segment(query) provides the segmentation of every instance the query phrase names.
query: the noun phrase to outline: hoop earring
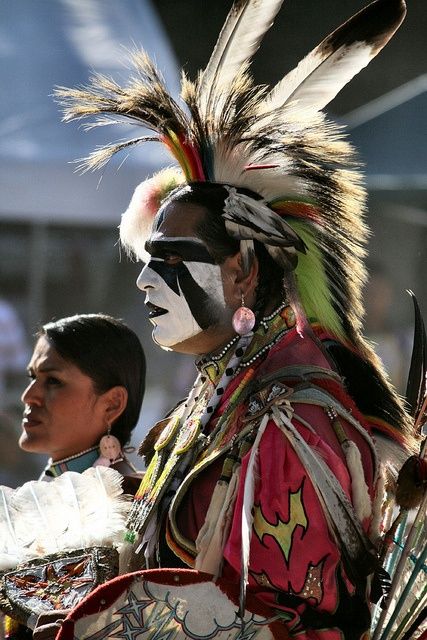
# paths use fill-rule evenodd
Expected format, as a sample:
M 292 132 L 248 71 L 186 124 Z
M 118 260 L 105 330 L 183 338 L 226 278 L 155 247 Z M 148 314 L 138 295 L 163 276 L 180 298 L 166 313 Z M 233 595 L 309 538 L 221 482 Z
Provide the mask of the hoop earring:
M 232 326 L 236 333 L 242 336 L 247 334 L 251 332 L 255 325 L 256 320 L 253 311 L 249 308 L 245 306 L 243 293 L 241 293 L 241 305 L 234 313 L 232 319 Z

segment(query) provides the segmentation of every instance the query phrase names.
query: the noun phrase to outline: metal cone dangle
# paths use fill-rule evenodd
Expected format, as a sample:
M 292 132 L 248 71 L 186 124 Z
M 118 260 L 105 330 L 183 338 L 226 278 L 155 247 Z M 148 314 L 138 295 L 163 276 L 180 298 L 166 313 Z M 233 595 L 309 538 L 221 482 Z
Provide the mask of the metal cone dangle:
M 253 328 L 255 324 L 255 316 L 252 310 L 242 305 L 237 309 L 233 315 L 232 320 L 232 325 L 237 334 L 243 336 L 250 332 Z

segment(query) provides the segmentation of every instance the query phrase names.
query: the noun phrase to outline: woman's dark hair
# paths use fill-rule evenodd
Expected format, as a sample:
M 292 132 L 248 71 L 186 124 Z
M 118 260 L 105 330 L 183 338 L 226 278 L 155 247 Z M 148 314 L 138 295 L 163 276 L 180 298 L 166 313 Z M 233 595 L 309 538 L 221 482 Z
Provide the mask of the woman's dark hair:
M 111 426 L 111 433 L 117 437 L 123 447 L 129 440 L 133 429 L 137 423 L 144 394 L 146 365 L 144 353 L 139 339 L 135 333 L 121 321 L 105 314 L 81 314 L 46 323 L 37 333 L 37 337 L 46 336 L 60 356 L 76 366 L 93 381 L 95 392 L 101 394 L 116 386 L 123 386 L 128 391 L 128 400 L 125 409 Z
M 198 182 L 174 189 L 162 205 L 170 201 L 198 205 L 204 208 L 206 212 L 204 219 L 197 227 L 197 234 L 206 244 L 212 256 L 219 265 L 228 257 L 235 254 L 239 251 L 239 241 L 231 237 L 227 232 L 223 216 L 224 206 L 228 193 L 225 187 L 220 183 Z M 256 301 L 254 312 L 258 322 L 262 317 L 267 306 L 271 302 L 278 304 L 281 300 L 283 295 L 283 271 L 270 255 L 262 243 L 254 240 L 254 246 L 259 265 L 259 278 L 256 293 Z M 256 200 L 262 199 L 259 195 L 247 189 L 242 188 L 237 191 L 247 195 Z

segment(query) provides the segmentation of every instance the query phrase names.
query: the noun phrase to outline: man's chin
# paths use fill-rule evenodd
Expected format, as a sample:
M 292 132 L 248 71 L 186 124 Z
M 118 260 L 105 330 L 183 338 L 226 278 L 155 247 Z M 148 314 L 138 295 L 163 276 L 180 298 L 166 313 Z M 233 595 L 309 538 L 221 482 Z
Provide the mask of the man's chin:
M 215 327 L 211 327 L 207 330 L 201 331 L 188 338 L 176 343 L 166 345 L 160 344 L 158 337 L 153 337 L 154 340 L 162 349 L 184 354 L 196 356 L 203 356 L 207 354 L 217 352 L 215 351 L 221 348 L 233 337 L 233 333 L 218 332 Z
M 200 331 L 182 339 L 178 341 L 174 340 L 172 337 L 159 335 L 158 326 L 152 331 L 152 338 L 155 343 L 165 351 L 172 351 L 191 354 L 196 353 L 191 350 L 191 346 L 194 341 L 203 331 Z

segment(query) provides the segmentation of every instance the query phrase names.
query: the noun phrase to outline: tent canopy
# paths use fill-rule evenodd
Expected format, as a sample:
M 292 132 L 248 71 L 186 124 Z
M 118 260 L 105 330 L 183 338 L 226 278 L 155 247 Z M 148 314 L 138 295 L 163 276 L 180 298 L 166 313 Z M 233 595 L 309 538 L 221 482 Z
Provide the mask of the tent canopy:
M 94 130 L 86 134 L 75 123 L 62 124 L 59 110 L 51 95 L 55 85 L 71 86 L 86 83 L 92 70 L 126 81 L 129 71 L 126 66 L 129 50 L 142 46 L 157 63 L 173 93 L 178 93 L 178 68 L 167 37 L 154 9 L 149 0 L 21 0 L 3 0 L 0 6 L 0 54 L 2 97 L 0 104 L 0 188 L 1 192 L 0 219 L 70 223 L 109 224 L 117 222 L 136 184 L 164 164 L 165 160 L 161 146 L 151 143 L 133 150 L 118 171 L 122 158 L 112 164 L 101 174 L 77 175 L 71 161 L 86 156 L 95 146 L 128 135 L 130 128 Z

